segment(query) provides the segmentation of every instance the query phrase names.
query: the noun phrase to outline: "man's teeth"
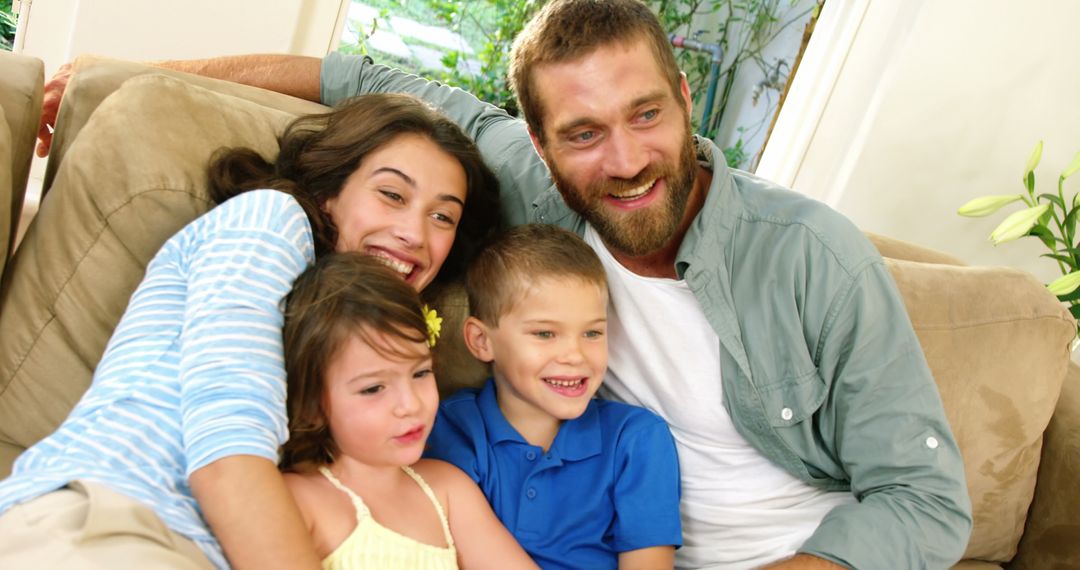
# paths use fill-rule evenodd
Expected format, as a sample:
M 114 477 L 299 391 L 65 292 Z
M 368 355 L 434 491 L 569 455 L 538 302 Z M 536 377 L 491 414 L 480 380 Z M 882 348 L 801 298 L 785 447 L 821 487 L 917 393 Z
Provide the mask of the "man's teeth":
M 545 378 L 544 381 L 548 383 L 556 386 L 569 388 L 570 387 L 576 387 L 580 385 L 584 382 L 584 379 L 568 380 L 560 380 Z
M 610 195 L 618 199 L 623 199 L 623 200 L 636 198 L 643 195 L 655 184 L 656 180 L 651 181 L 638 187 L 619 192 L 612 192 Z
M 377 251 L 373 256 L 378 260 L 395 271 L 405 276 L 409 275 L 413 270 L 415 266 L 414 264 L 407 263 Z

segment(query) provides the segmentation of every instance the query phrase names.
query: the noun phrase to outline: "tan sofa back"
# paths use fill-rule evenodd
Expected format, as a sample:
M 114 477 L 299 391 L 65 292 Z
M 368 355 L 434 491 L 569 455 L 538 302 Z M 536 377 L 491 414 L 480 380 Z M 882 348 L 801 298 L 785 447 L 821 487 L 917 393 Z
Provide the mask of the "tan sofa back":
M 167 237 L 209 207 L 203 176 L 208 157 L 217 147 L 244 144 L 272 157 L 276 133 L 293 115 L 277 105 L 219 93 L 168 77 L 149 75 L 131 80 L 98 106 L 94 99 L 74 101 L 82 92 L 108 93 L 89 72 L 71 84 L 70 103 L 97 109 L 74 134 L 65 122 L 57 138 L 63 160 L 55 170 L 55 181 L 13 262 L 13 279 L 2 300 L 0 354 L 0 477 L 6 473 L 13 454 L 51 432 L 88 386 L 93 368 L 148 260 Z M 949 257 L 874 235 L 877 247 L 908 259 L 887 259 L 937 381 L 964 458 L 975 512 L 975 527 L 966 556 L 1001 563 L 1012 558 L 1024 527 L 1039 465 L 1042 435 L 1054 409 L 1069 360 L 1067 347 L 1075 331 L 1071 317 L 1039 283 L 1023 272 L 1003 268 L 965 267 Z M 481 381 L 485 370 L 462 349 L 459 325 L 466 306 L 460 289 L 450 291 L 438 304 L 447 321 L 437 357 L 438 373 L 443 393 Z M 113 72 L 96 74 L 116 84 Z M 204 86 L 216 88 L 212 80 L 200 80 Z M 922 258 L 944 263 L 923 263 Z
M 3 270 L 17 230 L 31 164 L 43 97 L 43 63 L 35 58 L 0 51 L 0 275 Z

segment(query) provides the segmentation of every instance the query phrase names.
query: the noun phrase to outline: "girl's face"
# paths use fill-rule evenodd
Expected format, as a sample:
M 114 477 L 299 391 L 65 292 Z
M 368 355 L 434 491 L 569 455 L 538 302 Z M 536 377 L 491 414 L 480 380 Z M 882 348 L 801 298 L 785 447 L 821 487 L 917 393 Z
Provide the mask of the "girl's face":
M 336 251 L 360 251 L 376 257 L 396 271 L 417 290 L 421 290 L 434 279 L 450 251 L 463 211 L 466 195 L 466 174 L 461 164 L 427 137 L 419 134 L 403 134 L 366 156 L 357 169 L 349 176 L 338 195 L 326 201 L 323 207 L 338 229 Z
M 376 350 L 359 335 L 351 335 L 331 358 L 326 371 L 323 399 L 323 406 L 337 449 L 336 460 L 347 458 L 372 466 L 395 466 L 410 465 L 419 460 L 434 421 L 439 399 L 433 371 L 430 350 L 426 343 L 414 343 L 378 332 L 368 331 L 371 338 L 382 350 Z

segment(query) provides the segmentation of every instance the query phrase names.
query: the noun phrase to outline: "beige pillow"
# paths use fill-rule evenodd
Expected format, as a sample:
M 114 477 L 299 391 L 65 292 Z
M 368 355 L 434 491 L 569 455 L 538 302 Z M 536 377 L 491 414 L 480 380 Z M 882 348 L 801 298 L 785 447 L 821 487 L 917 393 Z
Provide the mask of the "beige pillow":
M 276 136 L 293 115 L 162 76 L 144 75 L 130 80 L 103 102 L 69 146 L 54 183 L 10 266 L 11 278 L 0 315 L 0 442 L 27 447 L 52 431 L 62 421 L 85 390 L 106 343 L 151 257 L 169 236 L 212 206 L 205 189 L 205 170 L 210 156 L 218 147 L 246 145 L 272 158 L 277 152 Z
M 1042 436 L 1055 407 L 1070 359 L 1068 347 L 1076 332 L 1074 321 L 1056 299 L 1028 273 L 1006 268 L 953 266 L 887 259 L 940 390 L 948 419 L 963 456 L 974 515 L 974 529 L 964 557 L 999 562 L 1009 561 L 1015 554 L 1032 499 L 1040 457 Z

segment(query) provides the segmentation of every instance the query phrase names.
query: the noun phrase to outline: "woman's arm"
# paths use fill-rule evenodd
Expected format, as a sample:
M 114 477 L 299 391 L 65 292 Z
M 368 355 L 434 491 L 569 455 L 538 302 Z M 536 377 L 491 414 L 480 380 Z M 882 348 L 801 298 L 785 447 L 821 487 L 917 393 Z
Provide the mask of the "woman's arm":
M 618 570 L 671 570 L 674 566 L 674 546 L 656 546 L 618 553 Z
M 537 569 L 538 567 L 495 515 L 478 486 L 463 472 L 453 465 L 437 460 L 422 460 L 420 466 L 425 479 L 441 488 L 448 498 L 446 508 L 451 533 L 458 551 L 459 565 L 465 569 Z
M 300 513 L 277 468 L 271 461 L 261 457 L 242 455 L 234 455 L 217 460 L 192 473 L 190 479 L 192 490 L 212 531 L 218 539 L 231 565 L 240 570 L 247 568 L 266 569 L 317 569 L 321 566 Z

